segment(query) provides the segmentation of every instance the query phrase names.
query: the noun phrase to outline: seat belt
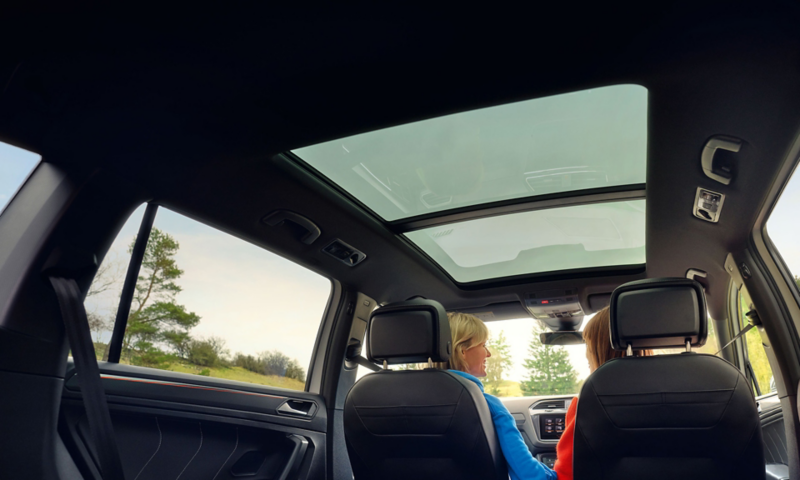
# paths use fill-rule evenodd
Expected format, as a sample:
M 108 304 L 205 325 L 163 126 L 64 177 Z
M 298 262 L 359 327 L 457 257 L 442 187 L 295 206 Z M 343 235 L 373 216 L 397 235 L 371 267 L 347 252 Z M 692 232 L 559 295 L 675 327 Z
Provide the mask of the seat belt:
M 744 328 L 735 336 L 724 346 L 718 351 L 713 355 L 717 356 L 723 350 L 729 346 L 753 328 L 762 324 L 756 311 L 752 310 L 746 314 L 745 315 L 748 319 L 749 324 Z
M 80 291 L 75 280 L 50 275 L 50 281 L 56 293 L 73 357 L 90 429 L 94 441 L 103 480 L 124 480 L 122 465 L 111 422 L 107 401 L 95 355 L 87 318 L 83 304 L 80 299 Z
M 372 371 L 377 372 L 383 370 L 379 366 L 369 361 L 365 358 L 359 355 L 354 358 L 348 358 L 348 360 L 353 361 L 358 364 Z

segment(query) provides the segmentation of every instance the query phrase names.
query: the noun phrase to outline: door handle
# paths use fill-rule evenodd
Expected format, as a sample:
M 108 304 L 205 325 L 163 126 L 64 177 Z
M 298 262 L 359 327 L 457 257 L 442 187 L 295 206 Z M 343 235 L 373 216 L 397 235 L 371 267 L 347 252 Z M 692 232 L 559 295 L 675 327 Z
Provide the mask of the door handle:
M 308 417 L 312 417 L 316 409 L 316 405 L 314 402 L 297 400 L 288 400 L 277 408 L 278 413 Z
M 280 412 L 285 413 L 297 415 L 308 416 L 309 412 L 307 411 L 299 410 L 291 407 L 288 403 L 284 403 L 284 404 L 280 406 L 277 410 Z

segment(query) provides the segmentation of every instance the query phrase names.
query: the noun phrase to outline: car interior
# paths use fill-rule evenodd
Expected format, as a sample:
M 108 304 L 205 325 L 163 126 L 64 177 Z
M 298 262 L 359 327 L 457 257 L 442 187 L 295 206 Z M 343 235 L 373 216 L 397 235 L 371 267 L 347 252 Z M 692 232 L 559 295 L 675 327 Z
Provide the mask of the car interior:
M 800 203 L 789 186 L 800 157 L 800 5 L 782 1 L 673 3 L 653 6 L 555 5 L 525 11 L 417 6 L 328 6 L 315 10 L 257 4 L 127 11 L 91 4 L 6 6 L 0 18 L 0 142 L 36 158 L 0 205 L 0 477 L 19 479 L 390 479 L 509 478 L 485 399 L 478 386 L 440 367 L 452 354 L 447 312 L 472 313 L 493 328 L 513 319 L 536 333 L 531 349 L 568 352 L 593 314 L 610 305 L 612 346 L 620 352 L 654 348 L 656 355 L 612 360 L 564 390 L 500 395 L 533 458 L 552 469 L 568 406 L 579 398 L 573 460 L 574 478 L 800 478 L 798 395 L 800 371 L 800 264 L 793 263 L 791 213 Z M 225 301 L 231 290 L 251 294 L 264 327 L 237 320 L 237 308 L 228 307 L 220 326 L 265 351 L 283 343 L 289 355 L 273 383 L 223 376 L 197 353 L 215 338 L 180 336 L 213 320 L 200 306 Z M 178 216 L 188 230 L 220 232 L 242 247 L 228 248 L 207 235 L 195 244 L 181 239 L 180 252 L 199 252 L 196 262 L 169 263 L 178 249 L 163 222 Z M 114 305 L 107 331 L 94 338 L 92 302 L 114 252 L 121 267 L 117 283 L 104 289 Z M 234 258 L 246 249 L 279 259 L 250 267 L 275 279 L 262 282 L 215 268 L 217 258 Z M 190 271 L 203 271 L 204 292 L 189 311 L 170 301 L 191 296 Z M 271 364 L 244 351 L 228 357 L 230 372 Z M 162 314 L 177 327 L 157 338 L 141 321 Z M 311 281 L 281 273 L 278 261 L 314 275 L 321 293 L 311 301 Z M 291 353 L 294 328 L 306 331 L 302 354 Z M 162 265 L 152 258 L 157 239 L 167 248 Z M 0 162 L 9 180 L 15 167 Z

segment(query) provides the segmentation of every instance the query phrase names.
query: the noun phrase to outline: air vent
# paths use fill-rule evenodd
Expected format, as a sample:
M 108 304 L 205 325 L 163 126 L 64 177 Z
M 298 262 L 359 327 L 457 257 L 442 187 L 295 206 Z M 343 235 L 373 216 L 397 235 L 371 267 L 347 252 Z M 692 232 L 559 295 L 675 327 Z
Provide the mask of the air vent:
M 366 259 L 366 255 L 340 240 L 337 239 L 326 246 L 323 250 L 323 252 L 335 258 L 345 264 L 351 267 L 357 265 Z
M 549 401 L 540 402 L 531 407 L 535 410 L 546 409 L 565 409 L 565 400 L 553 400 Z
M 570 289 L 566 290 L 552 290 L 533 293 L 528 294 L 527 298 L 533 299 L 540 298 L 546 298 L 559 297 L 573 295 L 577 295 L 577 289 Z

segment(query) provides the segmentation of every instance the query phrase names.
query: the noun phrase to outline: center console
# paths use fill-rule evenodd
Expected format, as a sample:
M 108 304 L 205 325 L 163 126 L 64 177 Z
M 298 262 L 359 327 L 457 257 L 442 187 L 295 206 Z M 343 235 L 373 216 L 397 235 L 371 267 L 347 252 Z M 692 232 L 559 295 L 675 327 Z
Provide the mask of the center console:
M 534 397 L 502 398 L 503 402 L 515 418 L 517 427 L 520 431 L 524 441 L 535 458 L 548 467 L 552 469 L 557 459 L 556 447 L 566 428 L 566 414 L 574 397 L 570 395 L 558 397 Z

